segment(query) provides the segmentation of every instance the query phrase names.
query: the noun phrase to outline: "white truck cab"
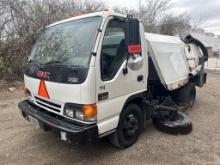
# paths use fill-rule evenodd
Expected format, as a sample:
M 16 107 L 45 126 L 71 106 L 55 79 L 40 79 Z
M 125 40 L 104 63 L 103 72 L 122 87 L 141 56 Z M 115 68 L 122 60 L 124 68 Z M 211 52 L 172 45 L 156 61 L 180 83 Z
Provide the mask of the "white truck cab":
M 192 37 L 185 41 L 183 41 L 177 37 L 157 35 L 145 33 L 143 26 L 138 20 L 129 16 L 123 15 L 108 11 L 95 13 L 78 16 L 60 21 L 48 26 L 41 34 L 36 41 L 27 62 L 24 76 L 26 99 L 19 103 L 19 108 L 26 119 L 36 124 L 45 130 L 52 130 L 59 133 L 62 140 L 72 140 L 76 137 L 83 137 L 90 141 L 95 141 L 100 138 L 105 136 L 110 135 L 113 143 L 119 147 L 124 148 L 132 145 L 137 139 L 141 130 L 144 126 L 146 120 L 152 118 L 157 110 L 162 108 L 170 110 L 169 106 L 163 104 L 165 100 L 170 99 L 177 105 L 182 104 L 186 105 L 188 102 L 192 107 L 195 97 L 195 86 L 201 86 L 205 83 L 206 77 L 206 73 L 204 73 L 204 63 L 207 59 L 207 55 L 200 42 Z M 188 100 L 189 96 L 193 97 Z

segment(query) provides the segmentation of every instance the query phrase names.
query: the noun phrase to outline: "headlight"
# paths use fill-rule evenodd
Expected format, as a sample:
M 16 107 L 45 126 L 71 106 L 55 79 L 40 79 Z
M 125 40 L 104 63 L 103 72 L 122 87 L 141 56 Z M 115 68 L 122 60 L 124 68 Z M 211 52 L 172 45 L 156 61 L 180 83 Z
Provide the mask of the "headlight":
M 74 116 L 75 111 L 71 109 L 67 109 L 66 108 L 65 113 L 66 116 L 74 118 L 75 114 Z
M 68 117 L 74 118 L 78 120 L 89 122 L 95 122 L 97 118 L 96 119 L 97 113 L 97 109 L 96 104 L 88 105 L 79 105 L 67 103 L 65 106 L 64 111 L 64 115 Z
M 84 120 L 84 116 L 82 111 L 75 111 L 75 118 L 80 120 Z

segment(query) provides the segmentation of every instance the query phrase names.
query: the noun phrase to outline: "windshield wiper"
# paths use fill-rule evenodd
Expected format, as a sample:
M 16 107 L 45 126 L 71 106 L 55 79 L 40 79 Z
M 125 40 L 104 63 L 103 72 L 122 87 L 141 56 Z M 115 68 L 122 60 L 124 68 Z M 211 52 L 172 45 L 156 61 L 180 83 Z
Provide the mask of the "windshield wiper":
M 46 65 L 51 65 L 56 64 L 54 65 L 58 64 L 61 65 L 59 64 L 63 64 L 63 62 L 62 61 L 54 60 L 55 61 L 50 61 L 46 63 L 43 64 Z
M 37 61 L 33 59 L 29 59 L 28 61 L 27 59 L 27 63 L 31 63 L 29 64 L 33 63 L 37 65 L 37 66 L 41 66 L 40 65 Z
M 36 63 L 36 61 L 32 59 L 27 60 L 28 63 Z
M 41 65 L 46 65 L 44 66 L 49 65 L 57 65 L 67 67 L 73 67 L 80 68 L 84 68 L 84 66 L 79 65 L 75 65 L 67 64 L 62 61 L 56 60 L 52 61 L 50 61 L 46 63 L 45 63 Z

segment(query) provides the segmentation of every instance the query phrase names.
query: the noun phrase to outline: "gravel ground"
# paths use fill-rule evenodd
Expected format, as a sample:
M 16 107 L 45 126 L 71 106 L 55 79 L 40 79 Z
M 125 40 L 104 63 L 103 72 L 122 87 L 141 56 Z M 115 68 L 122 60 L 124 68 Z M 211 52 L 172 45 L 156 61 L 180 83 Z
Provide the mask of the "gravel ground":
M 76 143 L 72 144 L 66 143 L 61 141 L 50 133 L 46 133 L 41 130 L 36 129 L 22 118 L 18 111 L 17 104 L 22 96 L 21 91 L 7 92 L 0 93 L 0 161 L 0 165 L 10 164 L 23 165 L 29 164 L 40 165 L 85 164 L 127 164 L 176 164 L 201 164 L 220 165 L 220 100 L 220 72 L 210 72 L 208 76 L 208 82 L 206 86 L 197 90 L 197 99 L 194 108 L 187 112 L 193 121 L 193 131 L 188 135 L 179 135 L 177 136 L 165 134 L 157 131 L 150 122 L 145 130 L 144 130 L 136 144 L 129 148 L 124 150 L 119 150 L 111 145 L 106 138 L 95 144 L 80 144 Z

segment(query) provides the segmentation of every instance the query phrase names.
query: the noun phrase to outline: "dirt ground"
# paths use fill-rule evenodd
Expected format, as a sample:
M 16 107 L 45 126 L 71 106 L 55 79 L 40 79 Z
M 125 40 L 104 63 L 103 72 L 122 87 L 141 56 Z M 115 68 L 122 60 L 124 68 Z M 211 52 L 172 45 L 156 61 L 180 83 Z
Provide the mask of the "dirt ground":
M 30 165 L 28 164 L 41 165 L 86 164 L 90 165 L 95 164 L 118 164 L 122 165 L 135 164 L 137 165 L 142 164 L 185 164 L 201 164 L 220 165 L 220 80 L 220 72 L 215 72 L 213 71 L 208 74 L 208 84 L 203 88 L 197 90 L 197 99 L 194 108 L 187 112 L 193 121 L 193 131 L 188 135 L 177 135 L 179 136 L 170 135 L 157 131 L 150 123 L 140 136 L 140 138 L 136 144 L 129 148 L 124 150 L 119 150 L 111 145 L 106 138 L 95 144 L 84 144 L 84 145 L 76 143 L 71 144 L 63 142 L 52 134 L 48 132 L 46 133 L 41 130 L 36 129 L 21 117 L 18 110 L 17 105 L 22 96 L 21 92 L 17 90 L 13 92 L 0 92 L 0 165 L 10 164 L 8 165 Z

